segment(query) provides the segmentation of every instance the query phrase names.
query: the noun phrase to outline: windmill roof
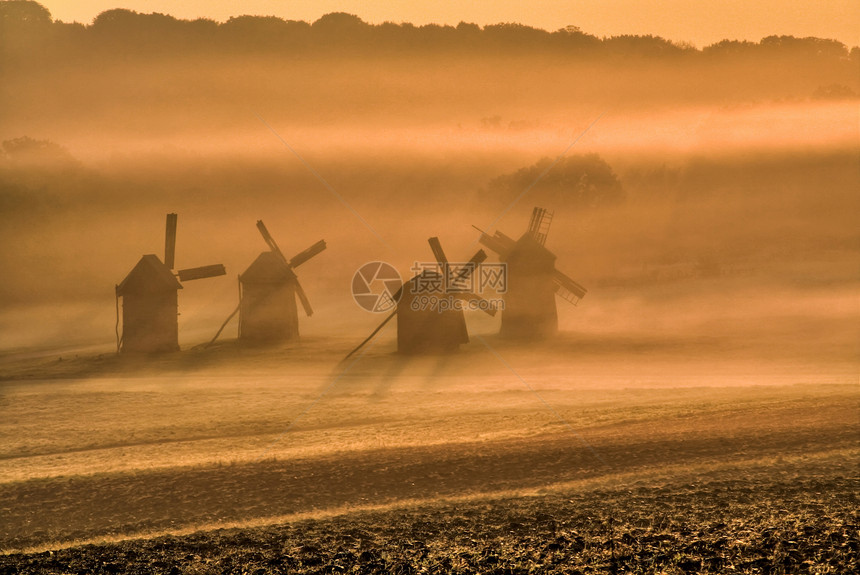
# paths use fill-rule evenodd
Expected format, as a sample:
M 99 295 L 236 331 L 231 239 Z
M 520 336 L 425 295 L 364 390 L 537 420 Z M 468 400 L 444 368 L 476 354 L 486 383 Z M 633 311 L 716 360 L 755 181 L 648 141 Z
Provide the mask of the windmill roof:
M 143 255 L 136 265 L 116 288 L 117 295 L 122 296 L 126 293 L 183 289 L 170 269 L 154 254 Z
M 530 233 L 526 233 L 517 241 L 507 255 L 507 259 L 517 259 L 525 257 L 532 259 L 555 260 L 556 256 L 543 245 L 538 242 Z
M 261 252 L 252 263 L 239 277 L 242 282 L 276 283 L 285 282 L 295 278 L 295 274 L 283 261 L 278 255 L 271 251 Z

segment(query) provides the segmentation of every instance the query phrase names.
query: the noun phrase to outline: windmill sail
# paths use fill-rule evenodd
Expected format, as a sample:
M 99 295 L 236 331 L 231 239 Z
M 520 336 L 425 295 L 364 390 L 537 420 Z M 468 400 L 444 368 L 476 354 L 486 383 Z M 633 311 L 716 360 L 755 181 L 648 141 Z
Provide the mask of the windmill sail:
M 586 295 L 588 290 L 558 270 L 554 271 L 553 278 L 556 294 L 567 301 L 575 305 Z
M 327 248 L 324 240 L 321 240 L 302 252 L 298 254 L 291 260 L 287 260 L 281 251 L 274 239 L 268 231 L 262 220 L 258 220 L 256 225 L 262 236 L 272 252 L 277 255 L 294 279 L 295 283 L 295 292 L 308 318 L 314 314 L 308 298 L 293 270 L 296 267 L 307 261 Z
M 459 289 L 452 295 L 465 301 L 473 301 L 477 302 L 477 308 L 491 316 L 495 316 L 497 309 L 483 298 L 473 292 L 466 282 L 480 263 L 487 259 L 487 254 L 482 250 L 478 250 L 466 264 L 462 266 L 458 272 L 456 277 L 449 280 L 453 286 Z M 482 304 L 481 302 L 487 302 Z
M 516 241 L 501 232 L 497 231 L 491 236 L 483 232 L 479 240 L 479 242 L 496 253 L 504 259 L 514 246 Z
M 216 265 L 211 265 L 192 268 L 177 271 L 180 281 L 187 281 L 219 276 L 227 274 L 224 264 L 214 264 Z
M 290 266 L 294 268 L 299 266 L 326 249 L 326 243 L 323 239 L 319 241 L 305 250 L 294 256 L 289 262 Z
M 438 237 L 430 237 L 428 241 L 436 259 L 442 269 L 444 270 L 448 263 L 448 259 L 445 255 Z
M 449 281 L 454 287 L 462 289 L 466 287 L 466 282 L 477 267 L 481 263 L 487 258 L 487 253 L 480 249 L 472 258 L 457 270 L 449 269 L 448 272 L 453 277 L 449 277 Z M 456 271 L 456 277 L 454 275 Z
M 487 259 L 487 254 L 483 250 L 479 250 L 459 272 L 455 281 L 459 281 L 467 279 L 468 277 L 478 265 Z
M 475 301 L 478 309 L 486 313 L 491 316 L 495 316 L 497 311 L 496 307 L 492 305 L 483 298 L 473 292 L 456 293 L 457 296 L 465 301 Z M 469 263 L 460 270 L 460 273 L 455 281 L 465 281 L 474 271 L 479 264 L 486 260 L 488 256 L 483 250 L 479 250 L 469 261 Z
M 165 248 L 164 264 L 170 269 L 174 269 L 175 255 L 175 251 L 177 224 L 177 214 L 173 213 L 168 213 L 166 219 Z
M 545 244 L 550 225 L 554 214 L 543 208 L 535 207 L 532 214 L 528 229 L 528 233 L 541 245 Z
M 307 316 L 309 317 L 313 315 L 313 310 L 308 299 L 306 294 L 302 287 L 297 278 L 296 277 L 295 284 L 295 290 L 298 297 Z
M 271 251 L 279 255 L 287 264 L 287 261 L 283 254 L 277 245 L 274 239 L 268 231 L 265 225 L 262 220 L 258 220 L 256 224 L 257 227 Z

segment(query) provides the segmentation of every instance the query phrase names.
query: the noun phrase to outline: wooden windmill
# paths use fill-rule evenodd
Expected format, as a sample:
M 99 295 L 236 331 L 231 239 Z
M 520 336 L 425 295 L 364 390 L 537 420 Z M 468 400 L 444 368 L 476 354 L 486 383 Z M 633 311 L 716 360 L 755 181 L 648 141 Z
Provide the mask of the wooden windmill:
M 586 294 L 587 290 L 555 267 L 556 256 L 544 246 L 553 215 L 544 208 L 534 207 L 527 231 L 517 241 L 498 231 L 492 236 L 481 231 L 480 243 L 497 253 L 502 261 L 507 264 L 507 290 L 504 295 L 505 303 L 500 332 L 504 336 L 529 339 L 545 337 L 557 333 L 558 321 L 555 294 L 574 305 Z
M 298 317 L 296 298 L 297 296 L 307 316 L 311 316 L 314 312 L 295 272 L 296 268 L 326 249 L 325 241 L 321 240 L 288 260 L 283 254 L 261 219 L 256 225 L 271 250 L 260 254 L 244 273 L 239 276 L 240 289 L 239 318 L 239 340 L 259 343 L 280 341 L 297 338 L 299 334 Z
M 177 214 L 167 214 L 166 225 L 164 262 L 153 254 L 144 255 L 122 282 L 115 287 L 118 311 L 120 298 L 122 298 L 122 335 L 117 334 L 119 352 L 162 352 L 179 350 L 178 335 L 178 290 L 183 288 L 180 282 L 225 275 L 226 271 L 222 264 L 211 265 L 181 270 L 173 273 L 176 240 Z
M 452 270 L 437 237 L 433 237 L 428 240 L 435 257 L 438 269 L 426 268 L 406 282 L 394 296 L 396 307 L 388 317 L 357 347 L 348 354 L 347 358 L 357 352 L 375 336 L 392 318 L 397 317 L 397 351 L 405 354 L 451 352 L 456 350 L 461 344 L 468 343 L 469 339 L 463 309 L 443 308 L 432 304 L 433 299 L 452 298 L 462 301 L 483 300 L 474 291 L 464 288 L 476 266 L 486 259 L 487 255 L 483 250 L 479 250 L 468 263 L 458 270 Z M 428 291 L 427 286 L 446 286 L 457 285 L 456 289 L 443 291 L 432 289 Z M 477 306 L 490 315 L 495 315 L 496 311 L 492 306 Z

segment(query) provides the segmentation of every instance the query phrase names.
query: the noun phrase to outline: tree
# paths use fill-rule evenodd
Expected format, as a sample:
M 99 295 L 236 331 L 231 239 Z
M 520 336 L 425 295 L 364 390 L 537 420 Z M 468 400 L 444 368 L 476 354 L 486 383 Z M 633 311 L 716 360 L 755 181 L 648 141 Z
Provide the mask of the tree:
M 683 47 L 661 37 L 650 35 L 621 35 L 603 39 L 603 46 L 609 53 L 628 57 L 633 56 L 645 58 L 657 58 L 683 54 L 691 51 L 689 47 Z M 697 52 L 693 48 L 691 52 Z
M 25 136 L 8 140 L 2 141 L 2 150 L 5 157 L 9 160 L 18 164 L 40 165 L 49 164 L 68 164 L 75 163 L 75 159 L 66 148 L 54 142 L 47 140 L 39 140 Z
M 227 38 L 226 48 L 244 47 L 254 49 L 275 49 L 300 45 L 306 42 L 310 26 L 307 22 L 295 21 L 286 21 L 273 16 L 245 16 L 232 17 L 226 22 L 220 26 L 219 31 Z
M 143 14 L 125 9 L 112 9 L 101 13 L 96 17 L 89 29 L 99 40 L 101 47 L 123 54 L 134 53 L 174 53 L 196 39 L 194 32 L 200 28 L 200 24 L 186 20 L 179 20 L 169 15 L 158 13 Z
M 4 33 L 20 27 L 45 27 L 51 24 L 52 18 L 49 10 L 37 2 L 30 0 L 7 0 L 0 2 L 0 26 L 2 26 Z
M 0 57 L 9 61 L 29 61 L 35 57 L 44 57 L 47 44 L 50 38 L 52 19 L 49 11 L 43 6 L 34 1 L 26 0 L 7 0 L 0 3 Z
M 624 200 L 625 193 L 619 179 L 609 164 L 597 154 L 589 154 L 566 157 L 554 163 L 550 158 L 544 158 L 533 165 L 494 179 L 489 186 L 489 192 L 495 197 L 514 198 L 524 191 L 529 189 L 529 196 L 535 201 L 553 209 L 572 208 L 579 209 L 591 208 L 616 204 Z
M 355 39 L 359 38 L 372 27 L 366 23 L 357 16 L 351 14 L 340 12 L 336 12 L 324 15 L 311 25 L 314 32 L 323 36 L 331 40 L 350 39 Z

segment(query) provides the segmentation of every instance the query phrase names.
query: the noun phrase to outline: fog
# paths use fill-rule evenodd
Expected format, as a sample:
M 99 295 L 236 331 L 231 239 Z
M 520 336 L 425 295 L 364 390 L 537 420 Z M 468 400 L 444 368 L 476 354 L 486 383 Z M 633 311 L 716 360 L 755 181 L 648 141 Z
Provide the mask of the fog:
M 558 257 L 557 267 L 590 290 L 577 308 L 559 301 L 561 329 L 583 337 L 685 340 L 715 338 L 760 351 L 777 348 L 823 359 L 856 360 L 860 259 L 857 95 L 857 49 L 805 39 L 814 49 L 728 43 L 699 50 L 635 38 L 580 50 L 540 48 L 539 42 L 476 40 L 471 49 L 440 41 L 419 47 L 404 39 L 396 51 L 366 40 L 302 40 L 304 48 L 265 45 L 261 35 L 249 47 L 217 35 L 196 45 L 154 30 L 140 39 L 97 35 L 99 19 L 90 27 L 53 23 L 55 35 L 27 53 L 22 46 L 42 32 L 16 36 L 4 53 L 0 173 L 0 268 L 0 349 L 4 354 L 85 346 L 104 351 L 113 349 L 115 313 L 113 290 L 144 253 L 163 254 L 164 213 L 178 212 L 177 268 L 223 262 L 228 276 L 185 283 L 180 293 L 180 343 L 185 349 L 208 340 L 237 304 L 237 277 L 266 246 L 253 225 L 262 218 L 288 257 L 324 237 L 329 249 L 300 268 L 299 275 L 317 313 L 300 321 L 304 335 L 361 340 L 381 319 L 355 306 L 348 289 L 353 272 L 366 261 L 389 261 L 406 277 L 413 262 L 432 259 L 426 238 L 438 235 L 450 259 L 466 260 L 478 249 L 475 225 L 519 237 L 535 204 L 555 211 L 547 245 Z M 499 320 L 470 314 L 466 320 L 476 332 L 493 333 Z M 222 336 L 235 337 L 235 323 Z
M 795 566 L 854 564 L 846 528 L 854 512 L 850 462 L 857 460 L 857 380 L 860 355 L 860 124 L 860 49 L 827 39 L 768 36 L 757 42 L 724 41 L 701 49 L 652 36 L 597 37 L 572 26 L 552 32 L 516 25 L 370 25 L 348 14 L 330 14 L 313 23 L 245 16 L 217 22 L 111 9 L 87 25 L 58 22 L 34 1 L 0 0 L 0 415 L 0 565 L 121 571 L 291 570 L 452 571 L 498 569 L 619 571 L 636 561 L 662 570 L 789 569 Z M 459 315 L 404 310 L 357 353 L 349 355 L 390 313 L 368 313 L 352 296 L 354 273 L 368 262 L 388 262 L 406 279 L 439 255 L 438 239 L 449 262 L 468 262 L 482 246 L 480 230 L 520 238 L 536 206 L 553 213 L 545 244 L 559 270 L 588 290 L 576 305 L 539 288 L 558 280 L 541 248 L 542 225 L 522 245 L 539 266 L 518 297 L 511 279 L 502 315 L 465 311 L 466 338 Z M 294 269 L 315 313 L 308 317 L 298 305 L 299 339 L 287 324 L 296 287 L 256 225 L 261 219 L 288 260 L 324 239 L 328 247 Z M 227 274 L 183 281 L 178 293 L 178 347 L 172 270 L 223 264 Z M 174 265 L 165 254 L 165 214 L 178 214 Z M 272 266 L 260 265 L 242 285 L 242 340 L 238 332 L 239 276 L 264 252 Z M 520 564 L 506 560 L 507 552 L 529 554 Z M 254 320 L 261 338 L 247 342 Z

